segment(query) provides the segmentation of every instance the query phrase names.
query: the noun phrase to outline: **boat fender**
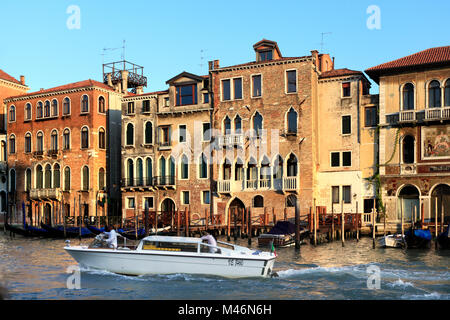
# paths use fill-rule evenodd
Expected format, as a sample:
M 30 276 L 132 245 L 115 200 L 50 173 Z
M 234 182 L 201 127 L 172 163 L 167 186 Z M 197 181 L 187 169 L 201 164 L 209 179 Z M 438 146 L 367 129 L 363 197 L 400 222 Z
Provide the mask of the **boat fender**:
M 66 247 L 70 247 L 70 240 L 67 240 L 65 241 Z

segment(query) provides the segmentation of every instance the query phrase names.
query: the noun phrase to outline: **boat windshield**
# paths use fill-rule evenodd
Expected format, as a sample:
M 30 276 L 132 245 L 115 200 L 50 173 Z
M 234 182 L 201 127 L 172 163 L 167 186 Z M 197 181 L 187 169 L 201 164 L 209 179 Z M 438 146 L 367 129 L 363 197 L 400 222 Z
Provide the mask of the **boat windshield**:
M 190 252 L 197 252 L 198 248 L 198 244 L 196 243 L 171 242 L 155 241 L 150 241 L 144 240 L 142 248 L 144 250 L 154 250 L 167 251 Z

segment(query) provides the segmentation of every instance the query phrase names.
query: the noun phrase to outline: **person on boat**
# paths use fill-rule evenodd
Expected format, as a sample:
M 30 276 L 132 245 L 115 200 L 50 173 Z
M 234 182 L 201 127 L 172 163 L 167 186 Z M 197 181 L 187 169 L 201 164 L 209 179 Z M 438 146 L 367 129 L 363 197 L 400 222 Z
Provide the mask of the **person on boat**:
M 217 250 L 217 248 L 215 248 L 217 245 L 217 243 L 215 239 L 212 235 L 207 232 L 204 231 L 202 234 L 204 235 L 201 238 L 201 240 L 206 240 L 211 247 L 209 247 L 209 252 L 211 253 L 215 253 Z
M 118 236 L 123 238 L 123 236 L 118 233 L 115 229 L 115 226 L 111 227 L 107 227 L 107 228 L 108 231 L 103 232 L 107 235 L 108 235 L 108 239 L 106 241 L 109 247 L 115 249 L 117 249 L 117 238 Z

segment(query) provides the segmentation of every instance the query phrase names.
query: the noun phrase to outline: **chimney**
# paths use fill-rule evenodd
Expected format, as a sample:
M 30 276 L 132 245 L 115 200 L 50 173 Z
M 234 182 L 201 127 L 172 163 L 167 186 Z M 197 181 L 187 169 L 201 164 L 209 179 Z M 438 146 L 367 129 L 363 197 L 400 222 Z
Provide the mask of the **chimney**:
M 136 87 L 136 94 L 139 95 L 143 94 L 143 86 L 140 86 Z
M 20 79 L 21 84 L 25 86 L 25 76 L 22 75 L 21 74 Z
M 213 61 L 209 61 L 208 63 L 209 67 L 209 71 L 214 70 L 214 68 Z
M 214 60 L 214 70 L 219 68 L 219 60 Z
M 316 60 L 315 61 L 317 67 L 319 63 L 318 51 L 316 50 L 312 50 L 311 53 L 312 57 Z
M 125 70 L 121 70 L 122 84 L 122 92 L 127 92 L 128 88 L 128 78 L 129 72 Z
M 111 87 L 113 87 L 112 78 L 112 77 L 111 73 L 108 73 L 107 76 L 107 84 Z

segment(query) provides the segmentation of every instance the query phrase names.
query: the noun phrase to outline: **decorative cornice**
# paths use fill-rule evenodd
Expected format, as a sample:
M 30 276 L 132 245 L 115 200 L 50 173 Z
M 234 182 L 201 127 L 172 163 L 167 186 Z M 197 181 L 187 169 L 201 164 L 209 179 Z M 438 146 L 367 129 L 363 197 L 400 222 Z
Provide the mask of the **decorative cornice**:
M 303 62 L 308 61 L 314 61 L 313 57 L 309 56 L 306 57 L 289 59 L 278 60 L 274 60 L 270 62 L 265 62 L 255 63 L 225 67 L 213 70 L 210 70 L 210 72 L 218 72 L 233 71 L 240 70 L 251 69 L 269 66 L 287 64 Z

